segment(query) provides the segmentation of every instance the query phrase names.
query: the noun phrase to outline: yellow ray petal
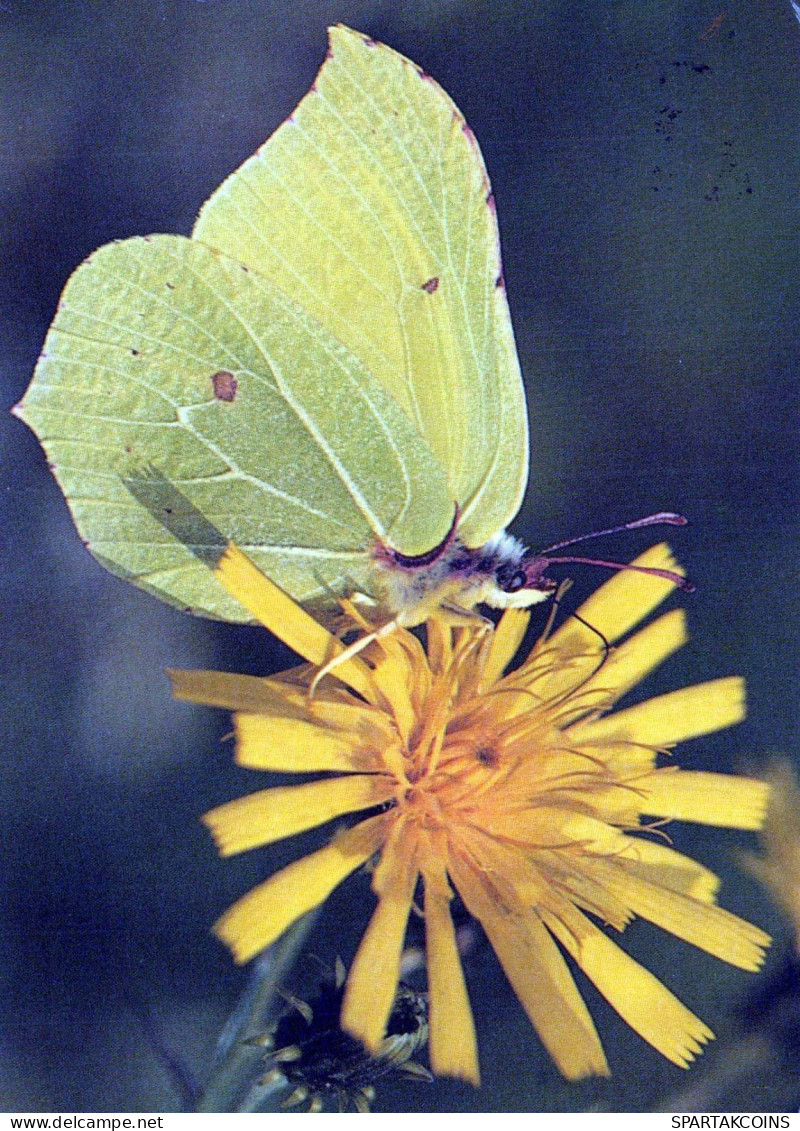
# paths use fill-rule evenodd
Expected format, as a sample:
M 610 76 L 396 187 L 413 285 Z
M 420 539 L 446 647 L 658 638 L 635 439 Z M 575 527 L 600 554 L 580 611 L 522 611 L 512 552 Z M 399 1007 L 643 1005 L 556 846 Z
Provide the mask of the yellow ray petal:
M 314 853 L 291 864 L 251 891 L 230 907 L 215 924 L 215 933 L 231 950 L 237 963 L 246 962 L 271 943 L 298 918 L 324 901 L 333 889 L 375 853 L 383 841 L 394 817 L 390 811 L 364 821 L 334 839 L 332 843 Z
M 237 546 L 229 544 L 215 571 L 217 577 L 226 590 L 261 623 L 306 660 L 322 667 L 344 651 L 344 646 L 263 573 L 255 565 Z M 340 662 L 331 672 L 371 702 L 375 694 L 368 667 L 356 657 Z
M 382 1041 L 395 997 L 400 971 L 400 962 L 407 924 L 418 874 L 412 843 L 398 826 L 390 844 L 384 848 L 379 867 L 382 882 L 379 902 L 360 944 L 349 974 L 341 1011 L 341 1024 L 344 1029 L 363 1042 L 368 1051 L 376 1053 Z
M 741 721 L 745 717 L 744 684 L 740 677 L 728 677 L 680 689 L 593 721 L 577 724 L 570 730 L 578 742 L 620 741 L 625 740 L 658 747 L 663 747 L 725 728 Z
M 647 917 L 639 905 L 634 906 L 623 877 L 627 875 L 645 883 L 656 898 L 661 889 L 687 897 L 693 902 L 713 904 L 720 883 L 714 873 L 693 860 L 658 842 L 621 833 L 612 850 L 603 851 L 602 841 L 598 842 L 599 854 L 591 855 L 586 851 L 574 855 L 550 851 L 536 855 L 536 859 L 546 871 L 553 875 L 576 903 L 621 931 L 634 913 Z M 750 924 L 743 925 L 759 939 L 768 941 L 768 937 Z M 511 870 L 507 862 L 504 873 L 510 874 Z M 517 883 L 521 896 L 524 889 Z M 675 935 L 681 933 L 670 928 Z
M 402 739 L 406 744 L 418 720 L 412 696 L 415 689 L 415 684 L 420 678 L 430 675 L 426 661 L 411 666 L 408 654 L 396 636 L 405 630 L 397 629 L 393 635 L 377 642 L 372 675 L 373 683 L 383 697 L 392 715 Z
M 610 652 L 603 666 L 582 688 L 582 694 L 589 695 L 600 688 L 606 691 L 610 702 L 615 702 L 640 682 L 671 655 L 687 642 L 686 613 L 680 608 L 663 615 Z
M 578 622 L 578 628 L 587 634 L 582 641 L 577 631 L 568 637 L 560 637 L 561 629 L 540 650 L 534 650 L 529 663 L 510 676 L 509 680 L 522 679 L 543 701 L 557 699 L 580 685 L 579 702 L 585 703 L 587 710 L 601 708 L 606 711 L 625 694 L 687 641 L 686 614 L 679 608 L 666 614 L 605 654 L 601 639 Z M 584 650 L 571 650 L 581 644 Z M 550 664 L 541 663 L 550 656 Z
M 453 651 L 451 626 L 438 617 L 433 617 L 426 622 L 425 628 L 427 645 L 426 649 L 430 668 L 434 674 L 439 674 L 449 668 Z
M 767 763 L 765 769 L 766 783 L 770 791 L 766 820 L 760 839 L 763 855 L 746 854 L 741 861 L 745 869 L 765 886 L 772 898 L 787 917 L 794 929 L 796 951 L 800 952 L 800 792 L 794 767 L 788 759 L 776 759 Z
M 579 854 L 550 851 L 536 854 L 536 861 L 546 873 L 576 905 L 598 917 L 603 923 L 614 927 L 619 931 L 623 931 L 634 916 L 627 907 L 591 874 L 591 859 Z
M 480 1080 L 475 1029 L 450 910 L 451 893 L 440 861 L 429 860 L 424 868 L 425 894 L 424 906 L 429 997 L 430 1037 L 430 1063 L 435 1074 L 452 1076 L 466 1080 L 477 1086 Z
M 538 917 L 531 911 L 525 915 L 515 914 L 497 903 L 485 877 L 451 848 L 449 867 L 454 883 L 470 913 L 480 921 L 516 994 L 545 1046 L 564 1075 L 569 1079 L 608 1074 L 608 1066 L 594 1025 L 563 958 Z
M 612 645 L 649 614 L 675 588 L 672 582 L 631 571 L 621 571 L 600 587 L 579 610 L 579 615 L 586 623 L 571 617 L 546 641 L 537 646 L 514 677 L 528 681 L 531 689 L 542 698 L 551 700 L 564 694 L 585 680 L 594 688 L 615 687 L 606 670 L 613 654 L 606 660 L 603 640 Z M 680 572 L 666 545 L 662 544 L 649 549 L 632 563 L 650 568 L 666 568 Z M 635 663 L 630 659 L 630 675 L 632 679 Z M 675 633 L 675 621 L 667 630 L 671 634 Z M 647 669 L 640 651 L 637 657 Z M 620 679 L 627 677 L 623 668 Z M 548 656 L 551 662 L 542 663 Z M 654 655 L 652 666 L 658 661 Z
M 638 826 L 641 811 L 640 797 L 633 786 L 625 784 L 593 790 L 590 798 L 585 798 L 594 816 L 610 824 L 628 828 Z M 578 785 L 570 796 L 574 803 L 580 803 L 580 785 Z
M 236 748 L 236 762 L 253 769 L 292 772 L 343 771 L 376 771 L 384 768 L 378 747 L 369 743 L 369 739 L 377 737 L 366 733 L 365 740 L 359 741 L 357 736 L 298 718 L 238 713 L 234 719 L 237 743 Z
M 667 598 L 675 588 L 674 583 L 664 579 L 623 569 L 611 577 L 580 606 L 577 613 L 610 643 L 614 643 L 634 627 Z M 574 618 L 569 618 L 551 638 L 551 643 L 567 652 L 580 651 L 590 646 L 596 647 L 597 635 Z M 683 574 L 683 570 L 675 561 L 668 546 L 664 542 L 652 547 L 636 558 L 631 564 L 641 567 L 667 569 Z
M 480 828 L 490 834 L 531 848 L 558 849 L 577 847 L 588 853 L 596 853 L 606 856 L 625 851 L 629 840 L 625 833 L 603 821 L 572 810 L 566 806 L 551 806 L 537 805 L 537 807 L 498 811 L 488 810 L 480 816 Z
M 298 697 L 297 689 L 267 678 L 220 672 L 166 669 L 172 684 L 172 693 L 176 699 L 188 701 L 225 709 L 269 713 L 286 713 L 291 710 Z
M 749 971 L 758 971 L 764 959 L 764 949 L 771 941 L 768 935 L 755 926 L 719 907 L 700 902 L 652 883 L 626 869 L 623 861 L 595 860 L 594 871 L 608 886 L 634 913 L 722 960 Z
M 485 692 L 499 679 L 516 654 L 522 642 L 530 620 L 530 613 L 522 609 L 510 609 L 505 611 L 491 636 L 489 652 L 480 685 L 480 691 Z
M 564 901 L 559 901 L 556 913 L 543 913 L 544 922 L 617 1012 L 642 1037 L 668 1059 L 681 1067 L 687 1067 L 708 1040 L 713 1039 L 712 1031 L 687 1008 L 654 976 L 623 951 L 597 927 Z
M 563 699 L 566 703 L 574 689 L 582 686 L 604 667 L 606 654 L 599 636 L 585 629 L 587 639 L 581 640 L 576 633 L 568 642 L 572 650 L 561 649 L 551 640 L 538 643 L 533 649 L 523 665 L 504 677 L 501 686 L 505 688 L 522 687 L 540 703 L 552 704 Z M 529 694 L 527 700 L 521 699 L 510 711 L 515 715 L 530 709 L 531 701 Z M 597 710 L 607 706 L 607 695 L 595 696 Z M 587 704 L 578 713 L 582 715 L 589 709 L 591 701 L 584 696 L 581 701 Z
M 634 785 L 640 796 L 639 809 L 641 813 L 717 826 L 753 830 L 759 829 L 764 822 L 770 788 L 766 782 L 737 776 L 707 772 L 678 770 L 674 767 L 665 767 L 635 781 Z
M 370 736 L 369 741 L 382 742 L 396 740 L 396 729 L 384 709 L 361 702 L 342 689 L 336 696 L 329 696 L 322 688 L 310 701 L 307 695 L 303 695 L 303 705 L 307 712 L 306 717 L 321 724 L 346 732 Z
M 632 781 L 654 768 L 658 754 L 657 749 L 649 746 L 639 745 L 623 740 L 614 742 L 607 740 L 587 741 L 582 730 L 568 728 L 565 734 L 565 741 L 574 740 L 576 748 L 606 766 L 618 782 Z
M 712 871 L 690 858 L 663 844 L 640 837 L 632 837 L 629 842 L 631 850 L 626 854 L 624 868 L 653 883 L 705 903 L 713 903 L 719 888 L 720 880 Z
M 270 788 L 234 800 L 207 812 L 202 819 L 212 833 L 221 855 L 226 856 L 259 847 L 323 824 L 337 817 L 384 803 L 393 797 L 395 790 L 394 780 L 381 775 L 353 775 L 307 783 L 302 785 Z

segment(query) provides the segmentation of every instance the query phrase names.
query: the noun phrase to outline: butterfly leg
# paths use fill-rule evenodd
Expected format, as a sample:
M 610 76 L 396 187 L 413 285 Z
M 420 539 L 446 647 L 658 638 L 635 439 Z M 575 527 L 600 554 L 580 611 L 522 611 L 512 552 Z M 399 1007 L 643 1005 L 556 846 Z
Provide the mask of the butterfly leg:
M 490 631 L 493 627 L 493 621 L 474 610 L 454 603 L 442 602 L 439 608 L 443 620 L 451 627 L 465 627 L 479 630 L 483 633 Z
M 393 633 L 400 625 L 399 619 L 393 619 L 380 627 L 360 637 L 320 668 L 309 687 L 309 694 L 312 698 L 319 683 L 324 676 L 329 674 L 342 663 L 355 657 L 371 643 Z

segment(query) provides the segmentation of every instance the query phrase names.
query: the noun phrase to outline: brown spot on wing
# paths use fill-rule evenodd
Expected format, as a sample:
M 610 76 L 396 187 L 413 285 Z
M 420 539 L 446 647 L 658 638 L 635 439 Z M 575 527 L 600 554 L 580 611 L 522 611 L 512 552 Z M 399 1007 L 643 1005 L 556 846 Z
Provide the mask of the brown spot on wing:
M 233 373 L 225 370 L 220 370 L 212 376 L 212 382 L 214 395 L 216 399 L 230 403 L 234 401 L 237 393 L 238 383 L 237 379 Z
M 435 276 L 429 279 L 421 285 L 421 289 L 429 294 L 433 294 L 438 289 L 440 278 Z

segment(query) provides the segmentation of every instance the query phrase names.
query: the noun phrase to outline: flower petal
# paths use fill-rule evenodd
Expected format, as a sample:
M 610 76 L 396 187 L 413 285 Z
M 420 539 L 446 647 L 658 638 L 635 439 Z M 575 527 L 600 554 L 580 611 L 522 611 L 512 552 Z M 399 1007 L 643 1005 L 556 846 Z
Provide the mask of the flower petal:
M 426 863 L 423 875 L 425 886 L 424 903 L 430 1022 L 430 1062 L 434 1073 L 464 1079 L 477 1086 L 480 1082 L 475 1029 L 450 910 L 452 895 L 441 861 L 432 859 Z
M 297 689 L 268 678 L 221 672 L 167 669 L 167 674 L 171 681 L 173 696 L 178 699 L 231 710 L 284 713 L 298 697 Z
M 550 851 L 545 853 L 536 852 L 536 863 L 569 898 L 577 906 L 599 918 L 604 924 L 615 927 L 618 931 L 622 932 L 634 917 L 628 908 L 601 883 L 591 875 L 591 859 L 588 866 L 584 855 Z
M 390 842 L 384 848 L 375 878 L 382 880 L 378 906 L 373 914 L 350 970 L 341 1011 L 341 1026 L 363 1042 L 368 1051 L 376 1054 L 384 1036 L 396 993 L 400 971 L 400 962 L 408 918 L 418 876 L 413 843 L 404 833 L 408 831 L 401 825 L 395 828 Z
M 612 649 L 602 667 L 581 689 L 584 696 L 598 689 L 605 689 L 610 703 L 614 703 L 687 642 L 686 617 L 683 609 L 676 609 L 660 617 L 620 645 Z
M 453 652 L 452 627 L 439 617 L 433 617 L 425 623 L 426 641 L 426 650 L 431 673 L 440 674 L 450 667 Z
M 664 615 L 620 645 L 605 652 L 602 639 L 579 622 L 574 631 L 567 632 L 565 626 L 533 650 L 525 665 L 507 678 L 510 683 L 521 680 L 543 700 L 552 701 L 579 687 L 578 705 L 586 704 L 582 713 L 588 713 L 592 708 L 606 710 L 687 641 L 684 610 L 675 610 Z
M 627 569 L 622 569 L 597 589 L 578 609 L 578 614 L 612 644 L 632 629 L 666 599 L 676 587 L 673 581 Z M 683 577 L 683 570 L 673 556 L 669 546 L 661 541 L 629 563 L 643 569 L 667 569 Z M 578 623 L 573 620 L 567 624 Z
M 593 871 L 634 913 L 722 960 L 746 970 L 757 971 L 764 960 L 764 949 L 771 941 L 769 936 L 757 927 L 721 908 L 698 901 L 662 887 L 634 874 L 625 867 L 625 862 L 595 859 Z
M 624 852 L 630 839 L 622 830 L 566 806 L 539 806 L 481 813 L 480 826 L 482 830 L 494 836 L 523 845 L 529 849 L 579 849 L 583 852 L 605 856 Z
M 633 1029 L 670 1061 L 685 1068 L 702 1049 L 703 1044 L 714 1037 L 712 1031 L 673 995 L 658 979 L 623 951 L 597 927 L 563 900 L 555 913 L 543 913 L 544 922 L 612 1006 Z
M 383 775 L 354 775 L 322 780 L 295 786 L 273 787 L 236 799 L 205 813 L 203 821 L 212 833 L 221 855 L 227 856 L 265 845 L 320 825 L 340 816 L 381 804 L 391 799 L 395 791 L 394 780 Z
M 326 847 L 291 864 L 248 893 L 229 908 L 214 925 L 215 934 L 232 950 L 236 962 L 246 962 L 271 943 L 297 919 L 323 902 L 333 889 L 374 854 L 383 842 L 393 819 L 393 813 L 385 813 L 364 821 L 337 837 Z
M 286 593 L 273 582 L 235 545 L 229 544 L 216 569 L 216 576 L 226 590 L 263 625 L 271 631 L 289 647 L 315 665 L 323 667 L 344 651 L 344 645 L 308 614 Z M 332 666 L 331 673 L 346 683 L 369 701 L 375 696 L 368 667 L 358 658 L 351 658 Z
M 634 789 L 636 778 L 654 769 L 659 750 L 651 746 L 641 745 L 625 740 L 611 741 L 600 739 L 595 742 L 593 737 L 587 741 L 583 731 L 567 729 L 566 738 L 575 741 L 575 746 L 586 756 L 607 767 L 618 783 L 618 788 Z
M 647 616 L 673 592 L 676 584 L 665 579 L 623 568 L 611 577 L 580 606 L 577 614 L 593 628 L 593 632 L 575 618 L 570 618 L 551 637 L 550 643 L 567 651 L 581 650 L 581 642 L 585 648 L 587 639 L 597 640 L 597 632 L 601 633 L 609 643 L 613 643 L 633 628 Z M 640 567 L 672 570 L 683 576 L 683 570 L 676 562 L 666 543 L 659 543 L 635 558 L 631 564 Z
M 608 1067 L 595 1027 L 564 960 L 536 913 L 515 914 L 497 903 L 495 894 L 487 885 L 487 878 L 451 847 L 448 866 L 454 883 L 470 913 L 480 921 L 514 990 L 545 1046 L 561 1071 L 569 1079 L 578 1079 L 592 1075 L 608 1075 Z
M 640 837 L 626 837 L 615 856 L 622 871 L 701 902 L 713 904 L 719 887 L 718 877 L 708 869 L 663 844 Z M 596 858 L 584 853 L 574 854 L 553 851 L 545 853 L 537 852 L 535 860 L 556 882 L 576 905 L 598 917 L 621 932 L 634 916 L 629 906 L 605 883 L 604 860 L 597 866 Z
M 624 869 L 653 883 L 705 903 L 713 903 L 719 888 L 720 880 L 712 871 L 690 858 L 663 844 L 637 836 L 629 839 L 630 850 L 625 856 Z
M 522 642 L 530 620 L 530 613 L 522 609 L 510 609 L 505 611 L 491 636 L 491 642 L 480 685 L 480 691 L 485 692 L 499 679 L 516 654 Z
M 384 767 L 378 749 L 368 741 L 379 737 L 380 731 L 372 736 L 366 726 L 363 740 L 358 734 L 339 731 L 316 722 L 278 715 L 271 716 L 239 713 L 234 719 L 237 742 L 236 749 L 236 761 L 240 765 L 255 769 L 284 772 L 351 771 L 378 771 Z
M 726 677 L 674 691 L 596 720 L 576 724 L 571 731 L 579 742 L 618 741 L 624 740 L 657 747 L 664 747 L 725 728 L 741 721 L 745 717 L 744 684 L 740 677 Z
M 383 697 L 403 741 L 407 743 L 418 721 L 413 697 L 419 682 L 429 682 L 430 674 L 424 654 L 418 641 L 403 629 L 397 627 L 391 635 L 379 639 L 374 647 L 372 679 L 375 687 Z M 407 643 L 412 641 L 416 647 L 414 658 L 410 659 Z M 408 636 L 408 642 L 403 640 L 401 636 Z
M 640 813 L 722 827 L 756 830 L 762 826 L 765 818 L 770 788 L 766 782 L 732 775 L 709 772 L 679 770 L 675 767 L 666 767 L 633 782 L 640 799 L 639 807 Z

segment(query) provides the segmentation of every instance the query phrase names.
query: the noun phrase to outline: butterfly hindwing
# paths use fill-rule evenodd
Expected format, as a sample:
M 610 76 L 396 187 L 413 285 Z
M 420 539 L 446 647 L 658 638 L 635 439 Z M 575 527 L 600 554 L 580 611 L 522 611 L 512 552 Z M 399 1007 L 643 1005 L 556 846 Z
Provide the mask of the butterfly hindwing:
M 443 539 L 452 521 L 454 504 L 442 470 L 413 426 L 355 356 L 281 290 L 238 263 L 182 236 L 158 236 L 128 240 L 101 248 L 70 278 L 21 413 L 40 436 L 89 549 L 111 569 L 174 604 L 224 619 L 242 619 L 243 611 L 224 594 L 210 570 L 227 538 L 235 540 L 270 576 L 300 600 L 310 601 L 356 587 L 369 591 L 371 545 L 376 537 L 418 554 Z

